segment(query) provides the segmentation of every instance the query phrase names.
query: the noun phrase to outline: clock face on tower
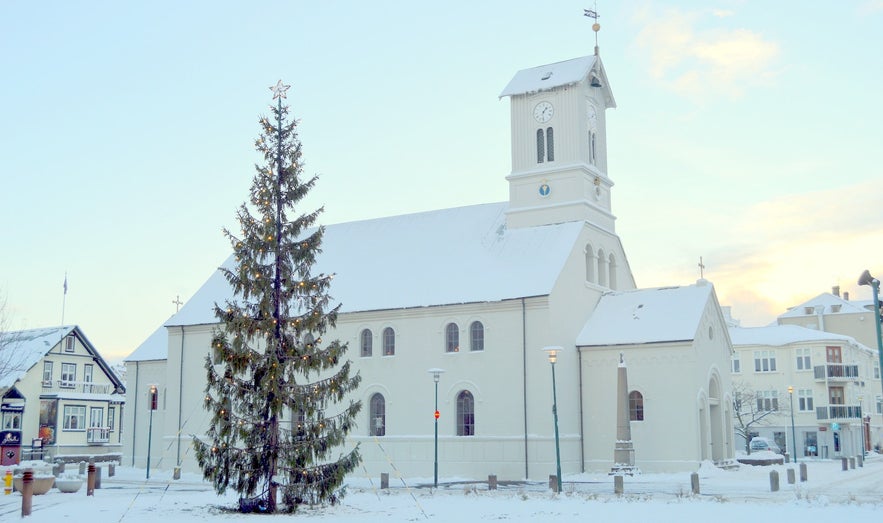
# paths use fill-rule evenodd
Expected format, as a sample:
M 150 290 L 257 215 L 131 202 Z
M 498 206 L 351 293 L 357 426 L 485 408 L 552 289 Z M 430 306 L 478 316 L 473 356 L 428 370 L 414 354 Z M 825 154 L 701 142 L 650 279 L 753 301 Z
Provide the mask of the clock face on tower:
M 545 123 L 549 121 L 552 117 L 554 113 L 554 107 L 550 102 L 546 101 L 542 101 L 535 106 L 533 113 L 535 120 L 540 123 Z

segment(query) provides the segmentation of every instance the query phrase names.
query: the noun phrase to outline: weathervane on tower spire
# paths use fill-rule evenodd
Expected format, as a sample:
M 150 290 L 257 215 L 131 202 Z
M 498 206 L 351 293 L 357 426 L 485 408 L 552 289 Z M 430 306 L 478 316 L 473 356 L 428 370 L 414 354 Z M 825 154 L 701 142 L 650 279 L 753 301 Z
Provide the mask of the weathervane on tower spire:
M 597 2 L 595 2 L 595 10 L 584 9 L 584 16 L 588 17 L 593 19 L 592 29 L 595 34 L 595 41 L 594 54 L 597 55 L 599 54 L 598 38 L 598 33 L 601 27 L 597 20 L 600 17 L 597 12 Z

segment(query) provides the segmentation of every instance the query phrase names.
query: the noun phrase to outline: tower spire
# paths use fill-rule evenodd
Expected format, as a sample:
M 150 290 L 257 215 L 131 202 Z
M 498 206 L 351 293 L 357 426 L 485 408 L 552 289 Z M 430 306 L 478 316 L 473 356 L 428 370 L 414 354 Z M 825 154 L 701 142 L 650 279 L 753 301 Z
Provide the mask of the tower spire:
M 595 2 L 595 10 L 584 9 L 584 16 L 588 17 L 593 19 L 592 29 L 595 34 L 595 40 L 594 53 L 596 56 L 599 55 L 598 37 L 598 33 L 601 27 L 597 20 L 599 16 L 597 12 L 597 2 Z

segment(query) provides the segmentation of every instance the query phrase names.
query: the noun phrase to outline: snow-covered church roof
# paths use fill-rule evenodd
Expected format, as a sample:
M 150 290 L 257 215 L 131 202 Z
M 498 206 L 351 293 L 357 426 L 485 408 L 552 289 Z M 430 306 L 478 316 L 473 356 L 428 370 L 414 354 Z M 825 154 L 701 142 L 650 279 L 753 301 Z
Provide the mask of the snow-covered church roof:
M 679 287 L 669 287 L 608 292 L 602 296 L 595 310 L 576 339 L 576 346 L 604 346 L 691 341 L 695 337 L 707 305 L 712 296 L 713 285 L 701 279 L 699 284 Z
M 493 301 L 550 294 L 583 226 L 580 221 L 537 227 L 506 229 L 505 212 L 509 203 L 493 203 L 345 223 L 326 226 L 322 250 L 311 273 L 335 273 L 330 292 L 334 301 L 342 304 L 341 312 L 367 311 Z M 221 272 L 216 270 L 190 300 L 165 325 L 170 326 L 218 323 L 212 311 L 215 303 L 221 304 L 232 298 L 230 286 Z M 233 255 L 224 262 L 225 267 L 233 268 Z
M 599 58 L 595 55 L 591 55 L 518 71 L 499 96 L 502 97 L 550 90 L 559 87 L 575 84 L 586 78 Z
M 168 356 L 168 333 L 165 325 L 162 325 L 157 329 L 128 356 L 123 360 L 127 362 L 165 360 Z

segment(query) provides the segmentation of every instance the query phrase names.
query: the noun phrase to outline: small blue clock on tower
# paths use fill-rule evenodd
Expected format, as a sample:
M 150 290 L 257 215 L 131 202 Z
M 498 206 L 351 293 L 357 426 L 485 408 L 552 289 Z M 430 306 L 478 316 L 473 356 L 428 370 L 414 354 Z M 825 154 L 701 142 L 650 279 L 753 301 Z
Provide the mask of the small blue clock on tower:
M 549 196 L 551 189 L 548 183 L 544 182 L 539 186 L 538 192 L 539 191 L 540 196 L 545 197 Z

